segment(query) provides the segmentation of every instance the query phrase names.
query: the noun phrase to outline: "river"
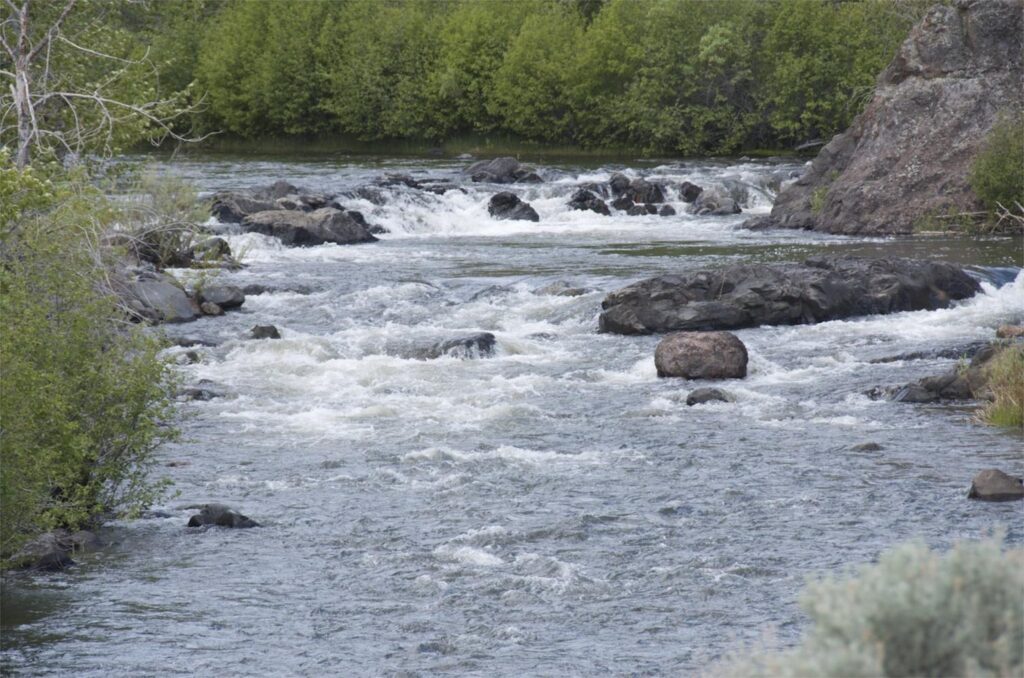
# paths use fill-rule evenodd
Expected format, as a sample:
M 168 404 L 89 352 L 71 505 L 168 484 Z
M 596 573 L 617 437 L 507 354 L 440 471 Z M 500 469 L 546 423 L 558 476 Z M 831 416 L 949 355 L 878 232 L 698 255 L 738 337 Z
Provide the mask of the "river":
M 538 165 L 546 183 L 512 187 L 540 213 L 540 223 L 496 221 L 487 216 L 486 201 L 499 188 L 466 182 L 461 160 L 331 156 L 315 158 L 191 155 L 155 167 L 185 177 L 206 192 L 266 185 L 277 179 L 332 193 L 348 193 L 389 171 L 452 180 L 462 188 L 437 195 L 400 186 L 349 197 L 346 205 L 391 231 L 372 244 L 291 249 L 253 233 L 227 236 L 247 267 L 217 276 L 226 284 L 266 283 L 279 291 L 248 297 L 241 310 L 165 329 L 172 336 L 206 339 L 200 362 L 178 367 L 184 383 L 213 380 L 228 397 L 185 403 L 184 440 L 160 450 L 161 469 L 176 491 L 142 520 L 115 522 L 102 532 L 108 546 L 61 575 L 9 579 L 4 590 L 3 671 L 19 675 L 686 675 L 771 628 L 780 644 L 794 643 L 807 624 L 796 599 L 807 578 L 875 560 L 882 550 L 916 537 L 939 549 L 1004 528 L 1008 543 L 1024 543 L 1022 505 L 969 502 L 964 496 L 973 474 L 989 466 L 1024 475 L 1020 436 L 976 424 L 970 408 L 871 401 L 863 392 L 874 386 L 903 383 L 950 368 L 956 359 L 875 360 L 930 349 L 952 349 L 992 337 L 997 325 L 1024 320 L 1021 240 L 929 238 L 890 240 L 843 238 L 804 232 L 751 232 L 735 228 L 748 215 L 769 211 L 778 176 L 800 169 L 798 163 L 640 161 L 623 164 L 550 160 Z M 765 327 L 737 332 L 750 353 L 750 376 L 727 385 L 737 402 L 686 407 L 686 394 L 699 383 L 657 378 L 652 356 L 659 337 L 625 337 L 595 332 L 603 295 L 646 276 L 739 262 L 799 260 L 821 252 L 932 257 L 965 263 L 983 282 L 983 293 L 952 308 L 789 327 Z M 608 217 L 565 207 L 581 183 L 606 181 L 614 169 L 670 183 L 744 185 L 744 215 L 691 217 L 670 190 L 678 216 Z M 223 501 L 263 524 L 252 530 L 186 529 L 190 504 Z M 483 330 L 498 338 L 494 357 L 416 359 L 418 348 Z M 281 340 L 246 341 L 245 332 L 255 324 L 278 326 Z M 559 280 L 583 293 L 568 297 L 543 289 Z

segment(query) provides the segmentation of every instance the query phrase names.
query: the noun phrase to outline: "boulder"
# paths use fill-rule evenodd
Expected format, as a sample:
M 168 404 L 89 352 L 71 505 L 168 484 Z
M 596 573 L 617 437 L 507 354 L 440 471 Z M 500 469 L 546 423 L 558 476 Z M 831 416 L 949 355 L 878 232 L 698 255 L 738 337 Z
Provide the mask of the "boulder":
M 665 199 L 664 190 L 660 185 L 648 181 L 642 178 L 636 178 L 631 181 L 626 193 L 634 202 L 647 204 L 662 203 Z
M 296 195 L 301 192 L 299 188 L 283 180 L 278 180 L 268 187 L 263 188 L 256 191 L 257 197 L 263 198 L 271 201 L 283 198 L 292 195 Z
M 998 328 L 996 334 L 996 338 L 1007 339 L 1024 338 L 1024 326 L 1018 325 L 1003 325 Z
M 732 402 L 736 399 L 729 393 L 720 389 L 708 387 L 696 389 L 690 392 L 686 399 L 687 406 L 691 406 L 713 402 Z
M 690 203 L 694 202 L 704 189 L 688 181 L 685 181 L 680 184 L 679 193 L 683 202 Z
M 630 187 L 631 181 L 626 175 L 619 173 L 614 173 L 609 180 L 609 187 L 613 195 L 618 196 L 625 195 Z
M 480 161 L 473 164 L 465 170 L 473 182 L 504 184 L 517 183 L 534 183 L 542 181 L 541 177 L 531 170 L 525 167 L 512 157 L 500 157 L 489 160 Z
M 589 190 L 580 189 L 574 194 L 568 204 L 571 209 L 576 210 L 588 210 L 605 215 L 610 215 L 610 211 L 606 203 Z
M 489 214 L 496 219 L 503 220 L 525 220 L 539 222 L 539 215 L 529 204 L 524 202 L 517 196 L 510 192 L 502 192 L 493 196 L 490 201 L 488 207 Z
M 872 442 L 867 442 L 854 445 L 849 449 L 854 452 L 874 452 L 881 451 L 885 448 L 878 443 Z
M 987 469 L 978 473 L 973 480 L 968 494 L 968 498 L 984 501 L 997 502 L 1024 500 L 1024 480 L 1018 477 L 1011 476 L 997 469 Z
M 276 327 L 272 325 L 256 325 L 249 330 L 249 338 L 259 340 L 266 339 L 280 339 L 281 335 Z
M 1018 0 L 959 0 L 934 6 L 911 31 L 894 58 L 880 76 L 872 99 L 844 133 L 837 135 L 823 147 L 805 174 L 778 194 L 770 217 L 750 221 L 751 226 L 810 229 L 839 234 L 878 235 L 910 233 L 924 216 L 975 211 L 980 207 L 969 183 L 970 167 L 1002 111 L 1020 111 L 1024 106 L 1023 67 L 1024 5 Z
M 239 513 L 224 504 L 204 504 L 198 513 L 190 517 L 187 527 L 216 526 L 232 528 L 247 528 L 258 527 L 259 523 L 246 516 Z
M 634 206 L 633 200 L 629 196 L 621 195 L 611 202 L 611 206 L 620 211 L 627 211 Z
M 26 544 L 8 559 L 7 565 L 14 569 L 31 569 L 39 571 L 60 571 L 76 563 L 71 557 L 75 553 L 93 551 L 100 546 L 99 538 L 93 533 L 85 530 L 72 532 L 62 529 L 56 529 L 37 536 Z
M 764 325 L 807 324 L 858 316 L 948 307 L 953 301 L 968 298 L 980 290 L 979 283 L 958 267 L 945 262 L 908 259 L 870 259 L 850 257 L 818 257 L 801 263 L 767 264 L 745 264 L 646 279 L 610 294 L 604 299 L 599 322 L 601 331 L 623 334 L 643 334 L 687 330 L 725 330 Z
M 676 210 L 670 205 L 665 204 L 658 211 L 658 215 L 663 217 L 674 216 L 677 214 Z
M 231 192 L 215 194 L 211 208 L 212 215 L 220 221 L 226 223 L 241 223 L 247 216 L 261 212 L 281 209 L 274 201 L 259 199 L 243 193 Z
M 210 285 L 204 287 L 199 291 L 198 296 L 200 303 L 210 303 L 215 304 L 225 310 L 241 307 L 245 300 L 245 296 L 241 288 L 229 285 Z
M 659 377 L 682 377 L 688 379 L 717 379 L 744 378 L 747 373 L 748 356 L 744 344 L 731 332 L 679 332 L 666 336 L 658 345 L 655 352 L 655 365 Z
M 377 241 L 376 237 L 370 233 L 360 215 L 356 217 L 351 213 L 331 207 L 326 207 L 308 213 L 282 210 L 258 212 L 245 218 L 241 224 L 245 230 L 279 238 L 287 246 L 315 246 L 327 243 L 342 244 L 355 244 Z
M 694 201 L 687 209 L 692 214 L 721 216 L 737 214 L 742 211 L 738 203 L 723 191 L 719 189 L 708 189 L 701 192 Z
M 202 302 L 200 305 L 200 309 L 203 315 L 212 316 L 219 316 L 224 315 L 224 309 L 215 303 L 211 302 Z
M 218 398 L 223 398 L 228 394 L 227 389 L 222 385 L 207 379 L 203 379 L 192 386 L 183 388 L 177 393 L 180 400 L 209 401 Z
M 496 337 L 491 333 L 485 332 L 475 334 L 439 342 L 423 353 L 423 357 L 427 359 L 433 359 L 445 356 L 459 358 L 479 358 L 493 355 L 496 344 Z
M 197 302 L 191 298 L 173 276 L 163 274 L 153 278 L 144 278 L 116 286 L 119 296 L 128 308 L 130 314 L 135 318 L 154 323 L 175 323 L 192 321 L 200 316 L 200 310 Z
M 626 210 L 628 216 L 633 216 L 655 215 L 658 214 L 658 208 L 652 204 L 634 204 Z

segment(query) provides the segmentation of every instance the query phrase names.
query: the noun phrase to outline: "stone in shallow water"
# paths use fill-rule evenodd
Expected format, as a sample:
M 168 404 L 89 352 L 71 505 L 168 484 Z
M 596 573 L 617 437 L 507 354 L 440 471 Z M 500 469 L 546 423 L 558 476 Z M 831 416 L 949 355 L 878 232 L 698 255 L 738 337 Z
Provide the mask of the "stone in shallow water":
M 727 332 L 682 332 L 669 335 L 658 344 L 655 353 L 655 364 L 659 377 L 683 377 L 689 379 L 715 379 L 742 378 L 746 376 L 748 357 L 745 346 L 734 334 Z
M 967 498 L 993 502 L 1015 501 L 1024 499 L 1024 482 L 1021 478 L 1013 477 L 997 469 L 986 469 L 977 474 L 973 480 Z
M 706 387 L 696 389 L 690 392 L 687 397 L 686 402 L 687 406 L 691 406 L 713 402 L 734 402 L 735 398 L 732 394 L 717 388 Z
M 190 517 L 187 527 L 198 527 L 210 525 L 233 528 L 247 528 L 258 527 L 259 523 L 225 505 L 213 503 L 202 506 L 200 512 Z

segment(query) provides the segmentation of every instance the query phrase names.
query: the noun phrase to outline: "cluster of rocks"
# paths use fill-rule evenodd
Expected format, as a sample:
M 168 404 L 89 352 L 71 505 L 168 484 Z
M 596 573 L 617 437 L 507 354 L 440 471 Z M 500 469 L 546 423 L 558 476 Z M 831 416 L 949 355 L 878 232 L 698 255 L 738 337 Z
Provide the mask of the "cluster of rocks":
M 157 323 L 176 323 L 192 321 L 204 315 L 215 316 L 223 315 L 226 311 L 241 307 L 245 300 L 245 294 L 239 287 L 228 285 L 207 285 L 190 291 L 171 274 L 159 271 L 151 265 L 138 266 L 125 266 L 115 272 L 111 279 L 112 288 L 129 317 L 140 322 Z
M 373 242 L 377 240 L 374 234 L 383 230 L 370 225 L 359 211 L 346 209 L 329 195 L 306 192 L 285 181 L 279 181 L 269 187 L 249 193 L 237 192 L 217 193 L 214 198 L 210 212 L 221 222 L 238 225 L 244 231 L 275 237 L 288 246 L 315 246 L 329 243 L 345 245 Z
M 988 365 L 1004 351 L 1019 345 L 1024 337 L 1024 327 L 1016 326 L 1004 326 L 999 329 L 996 341 L 990 342 L 974 350 L 969 362 L 957 366 L 941 374 L 927 377 L 905 385 L 895 386 L 875 387 L 866 393 L 869 397 L 907 403 L 934 403 L 946 401 L 989 400 L 993 397 L 988 387 L 989 379 Z

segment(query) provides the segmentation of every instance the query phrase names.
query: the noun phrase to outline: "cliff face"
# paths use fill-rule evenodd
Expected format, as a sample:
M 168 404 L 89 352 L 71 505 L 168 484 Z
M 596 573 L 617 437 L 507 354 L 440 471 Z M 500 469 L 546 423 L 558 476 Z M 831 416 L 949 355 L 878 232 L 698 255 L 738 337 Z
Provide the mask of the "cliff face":
M 949 212 L 966 212 L 978 209 L 967 180 L 969 166 L 1001 112 L 1020 111 L 1024 104 L 1024 65 L 1022 39 L 1024 0 L 959 0 L 952 6 L 934 6 L 912 31 L 889 66 L 880 74 L 873 98 L 847 131 L 836 136 L 823 148 L 806 173 L 779 195 L 771 215 L 746 222 L 752 228 L 802 228 L 840 234 L 878 235 L 908 233 L 920 219 Z

